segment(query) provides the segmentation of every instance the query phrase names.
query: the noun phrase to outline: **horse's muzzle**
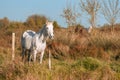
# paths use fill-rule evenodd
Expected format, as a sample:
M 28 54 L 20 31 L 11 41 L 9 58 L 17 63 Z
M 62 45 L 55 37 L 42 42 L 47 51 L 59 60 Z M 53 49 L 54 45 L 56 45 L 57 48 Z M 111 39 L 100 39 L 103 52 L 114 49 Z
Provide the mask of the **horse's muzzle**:
M 53 38 L 55 37 L 50 35 L 49 38 L 51 39 L 55 39 Z

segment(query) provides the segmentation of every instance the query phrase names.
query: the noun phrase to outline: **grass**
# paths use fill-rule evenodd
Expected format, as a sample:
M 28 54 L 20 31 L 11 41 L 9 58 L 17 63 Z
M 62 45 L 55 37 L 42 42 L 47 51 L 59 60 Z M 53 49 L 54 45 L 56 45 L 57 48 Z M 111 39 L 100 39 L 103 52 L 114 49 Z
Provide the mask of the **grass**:
M 117 74 L 120 74 L 119 72 L 115 73 L 113 69 L 109 66 L 111 66 L 111 64 L 105 63 L 104 62 L 97 59 L 91 58 L 92 57 L 88 57 L 78 60 L 61 61 L 60 60 L 52 59 L 52 70 L 49 70 L 48 67 L 48 59 L 45 59 L 42 65 L 41 65 L 37 62 L 34 64 L 32 63 L 28 65 L 29 64 L 25 64 L 19 61 L 12 63 L 14 62 L 7 63 L 5 64 L 6 66 L 1 65 L 2 70 L 0 74 L 1 74 L 0 78 L 3 80 L 89 80 L 87 79 L 97 80 L 101 79 L 102 80 L 119 80 L 119 75 Z
M 119 59 L 116 61 L 114 57 L 120 53 L 119 47 L 120 49 L 120 38 L 118 37 L 119 33 L 120 32 L 114 32 L 114 34 L 110 34 L 109 32 L 97 32 L 89 34 L 85 33 L 88 35 L 81 35 L 84 34 L 84 33 L 74 32 L 74 29 L 70 28 L 66 29 L 55 29 L 55 37 L 54 41 L 47 41 L 48 45 L 46 50 L 44 58 L 43 63 L 44 64 L 40 65 L 38 59 L 36 63 L 31 62 L 28 66 L 28 62 L 24 63 L 23 62 L 22 63 L 20 53 L 21 55 L 20 38 L 21 34 L 25 29 L 29 29 L 27 27 L 23 28 L 23 29 L 19 27 L 14 29 L 12 28 L 5 30 L 3 27 L 0 32 L 0 44 L 1 42 L 0 49 L 0 80 L 119 80 L 120 78 L 120 66 Z M 14 30 L 16 34 L 16 38 L 15 61 L 11 61 L 11 34 Z M 49 46 L 50 49 L 52 54 L 52 70 L 48 70 L 48 46 Z M 64 35 L 60 35 L 63 34 L 64 32 Z

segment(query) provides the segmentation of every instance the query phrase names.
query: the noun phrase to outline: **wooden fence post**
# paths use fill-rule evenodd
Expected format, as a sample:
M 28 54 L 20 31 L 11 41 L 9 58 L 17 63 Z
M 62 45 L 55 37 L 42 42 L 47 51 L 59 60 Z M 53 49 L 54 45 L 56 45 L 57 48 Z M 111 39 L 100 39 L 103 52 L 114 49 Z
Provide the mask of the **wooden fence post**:
M 12 33 L 12 61 L 14 61 L 15 53 L 15 33 Z
M 49 48 L 49 70 L 51 70 L 51 53 Z

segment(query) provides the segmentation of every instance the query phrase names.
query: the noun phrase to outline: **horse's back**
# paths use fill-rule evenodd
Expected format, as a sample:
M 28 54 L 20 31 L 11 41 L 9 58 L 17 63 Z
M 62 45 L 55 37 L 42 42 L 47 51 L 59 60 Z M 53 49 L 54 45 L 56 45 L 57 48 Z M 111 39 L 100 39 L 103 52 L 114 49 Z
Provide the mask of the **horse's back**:
M 31 30 L 26 30 L 23 34 L 22 36 L 23 38 L 28 37 L 32 37 L 37 33 Z
M 33 36 L 37 33 L 31 30 L 28 30 L 24 32 L 21 38 L 21 42 L 22 48 L 29 49 L 30 49 Z

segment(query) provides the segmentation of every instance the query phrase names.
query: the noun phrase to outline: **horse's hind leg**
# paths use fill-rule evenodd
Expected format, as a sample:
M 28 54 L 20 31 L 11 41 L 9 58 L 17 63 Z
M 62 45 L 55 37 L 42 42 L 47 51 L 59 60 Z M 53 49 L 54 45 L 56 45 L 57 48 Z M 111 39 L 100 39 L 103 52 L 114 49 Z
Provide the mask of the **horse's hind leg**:
M 22 61 L 24 61 L 25 53 L 25 49 L 22 49 Z
M 28 53 L 28 61 L 30 64 L 31 58 L 31 50 L 29 50 Z

